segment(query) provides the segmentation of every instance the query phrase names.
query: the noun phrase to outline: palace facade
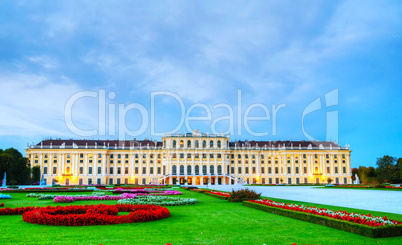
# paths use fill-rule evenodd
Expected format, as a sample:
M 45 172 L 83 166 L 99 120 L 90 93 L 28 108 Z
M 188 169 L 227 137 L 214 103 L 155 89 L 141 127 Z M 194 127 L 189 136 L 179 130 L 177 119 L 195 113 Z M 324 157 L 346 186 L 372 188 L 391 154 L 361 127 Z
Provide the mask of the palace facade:
M 49 139 L 28 147 L 26 151 L 28 158 L 33 166 L 40 166 L 41 174 L 48 185 L 56 182 L 62 185 L 121 184 L 177 184 L 200 185 L 208 183 L 214 185 L 224 185 L 240 183 L 282 184 L 327 183 L 330 178 L 333 183 L 347 184 L 351 182 L 351 166 L 350 162 L 351 152 L 348 146 L 342 147 L 334 142 L 320 141 L 230 141 L 229 136 L 219 135 L 203 134 L 196 132 L 185 134 L 170 134 L 162 137 L 162 141 L 138 140 L 125 141 L 109 140 L 77 140 Z

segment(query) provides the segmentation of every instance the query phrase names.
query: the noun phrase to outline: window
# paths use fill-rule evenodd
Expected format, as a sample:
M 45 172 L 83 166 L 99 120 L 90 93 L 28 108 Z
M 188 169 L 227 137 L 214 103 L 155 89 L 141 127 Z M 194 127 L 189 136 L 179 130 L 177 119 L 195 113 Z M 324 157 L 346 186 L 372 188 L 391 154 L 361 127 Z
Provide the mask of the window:
M 173 148 L 176 148 L 176 140 L 173 140 Z
M 127 167 L 125 167 L 125 174 L 128 174 L 129 170 L 129 168 Z
M 269 184 L 272 184 L 272 178 L 269 178 Z
M 195 174 L 198 175 L 199 175 L 199 165 L 196 165 L 195 168 Z
M 210 158 L 214 158 L 214 154 L 210 154 Z
M 80 160 L 80 163 L 83 163 L 83 160 Z
M 303 167 L 303 173 L 306 174 L 307 174 L 307 167 Z
M 44 160 L 44 163 L 48 163 L 48 160 Z
M 347 178 L 345 176 L 344 180 L 344 184 L 347 184 Z
M 88 174 L 92 174 L 92 167 L 89 167 L 88 172 Z
M 180 175 L 184 175 L 184 165 L 180 165 Z
M 121 158 L 121 154 L 119 154 L 117 156 L 119 160 Z
M 80 157 L 81 158 L 85 157 L 84 156 L 81 152 Z
M 142 174 L 146 174 L 146 167 L 143 167 L 142 172 Z
M 98 174 L 102 174 L 101 173 L 102 168 L 100 167 L 96 168 L 98 169 L 97 172 Z
M 184 158 L 184 153 L 181 153 L 180 156 L 180 158 Z
M 192 169 L 191 165 L 188 165 L 187 168 L 187 174 L 190 175 L 191 175 L 191 171 Z
M 264 167 L 261 167 L 261 173 L 264 174 Z
M 241 167 L 238 167 L 238 174 L 241 174 L 242 172 L 242 171 Z
M 199 143 L 197 139 L 195 142 L 195 148 L 199 148 Z
M 268 174 L 271 174 L 272 170 L 271 167 L 268 167 Z
M 245 167 L 245 174 L 248 174 L 249 172 L 249 168 L 247 167 Z
M 206 148 L 206 141 L 204 139 L 203 144 L 203 148 Z
M 55 159 L 54 158 L 53 163 L 57 163 L 57 159 Z M 36 160 L 35 160 L 36 162 L 38 161 Z
M 101 183 L 101 178 L 97 178 L 97 185 L 100 185 Z
M 35 160 L 35 163 L 38 163 L 38 160 Z
M 161 174 L 161 167 L 157 167 L 157 174 Z
M 231 174 L 234 174 L 235 168 L 233 167 L 231 167 Z
M 79 167 L 79 174 L 83 174 L 83 167 Z
M 327 167 L 327 173 L 330 173 L 330 167 Z
M 109 184 L 112 185 L 113 185 L 113 178 L 110 178 L 109 180 Z
M 221 140 L 217 141 L 217 147 L 220 148 L 221 148 L 221 141 L 219 141 Z
M 117 174 L 121 174 L 121 167 L 117 167 Z
M 275 174 L 278 174 L 279 173 L 278 168 L 279 167 L 275 167 Z
M 343 174 L 346 174 L 346 167 L 343 167 Z
M 53 174 L 56 174 L 57 172 L 57 167 L 53 167 Z
M 248 159 L 248 154 L 245 154 L 245 159 Z
M 183 148 L 184 146 L 184 141 L 182 139 L 180 142 L 180 148 Z
M 177 174 L 177 169 L 176 165 L 173 165 L 172 168 L 172 174 L 175 175 Z
M 150 167 L 150 174 L 154 174 L 153 173 L 154 168 L 152 167 Z
M 213 175 L 214 173 L 214 166 L 212 165 L 210 165 L 210 174 Z
M 338 167 L 335 167 L 335 174 L 338 174 Z
M 287 167 L 287 173 L 290 174 L 291 174 L 291 167 Z
M 187 142 L 187 147 L 190 148 L 191 148 L 191 141 L 189 139 Z
M 221 154 L 217 154 L 217 158 L 221 158 L 222 157 Z
M 207 166 L 205 165 L 203 165 L 202 169 L 203 167 L 203 175 L 206 175 L 207 173 Z
M 296 184 L 300 184 L 300 182 L 299 178 L 296 178 Z
M 137 167 L 135 167 L 135 174 L 138 174 L 139 172 L 139 168 Z
M 222 174 L 222 166 L 220 165 L 217 166 L 217 171 L 218 175 Z
M 43 174 L 47 174 L 47 167 L 44 167 L 43 170 Z
M 255 174 L 256 172 L 256 167 L 252 167 L 252 174 Z
M 92 185 L 92 178 L 88 178 L 88 185 Z
M 191 154 L 189 152 L 187 155 L 187 158 L 191 158 Z
M 79 185 L 83 185 L 83 179 L 81 177 L 79 180 Z
M 288 184 L 292 184 L 292 179 L 290 178 L 288 178 Z
M 339 184 L 339 178 L 337 176 L 335 179 L 335 183 L 338 184 Z
M 110 167 L 110 172 L 108 173 L 113 174 L 113 167 Z
M 296 167 L 295 170 L 296 174 L 299 174 L 299 167 Z
M 210 144 L 210 148 L 213 148 L 214 144 L 214 143 L 211 139 Z

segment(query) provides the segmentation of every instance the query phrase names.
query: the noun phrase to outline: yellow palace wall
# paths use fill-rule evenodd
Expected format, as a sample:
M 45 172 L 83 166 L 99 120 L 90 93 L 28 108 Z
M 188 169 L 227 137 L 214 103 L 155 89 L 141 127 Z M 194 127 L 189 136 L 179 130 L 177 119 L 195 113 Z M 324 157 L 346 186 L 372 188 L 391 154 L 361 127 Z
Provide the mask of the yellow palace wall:
M 121 148 L 115 147 L 101 148 L 87 148 L 83 147 L 75 148 L 44 148 L 36 147 L 27 149 L 27 156 L 33 166 L 39 166 L 48 186 L 56 180 L 60 185 L 97 184 L 146 184 L 159 182 L 169 184 L 182 183 L 185 178 L 188 184 L 203 184 L 210 176 L 212 184 L 234 184 L 237 178 L 242 178 L 250 183 L 266 184 L 285 183 L 283 184 L 326 183 L 330 177 L 333 183 L 351 183 L 350 149 L 252 149 L 244 148 L 236 149 L 227 147 L 229 138 L 223 137 L 196 137 L 163 137 L 163 147 Z M 195 149 L 195 143 L 198 139 L 199 142 L 207 141 L 208 145 L 204 149 L 202 143 Z M 208 143 L 213 140 L 212 148 Z M 203 175 L 204 165 L 207 171 Z M 220 147 L 216 145 L 221 140 Z M 181 175 L 181 165 L 184 170 Z M 198 165 L 199 172 L 195 173 Z M 173 148 L 173 141 L 177 142 Z M 221 172 L 217 175 L 219 167 Z

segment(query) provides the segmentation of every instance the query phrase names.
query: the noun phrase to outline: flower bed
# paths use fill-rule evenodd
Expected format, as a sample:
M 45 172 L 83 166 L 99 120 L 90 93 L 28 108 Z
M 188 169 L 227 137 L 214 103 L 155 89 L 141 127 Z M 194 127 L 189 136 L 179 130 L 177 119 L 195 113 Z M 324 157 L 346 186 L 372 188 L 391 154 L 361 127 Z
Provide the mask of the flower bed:
M 111 196 L 107 195 L 101 196 L 86 196 L 88 195 L 80 196 L 79 195 L 73 196 L 58 196 L 54 197 L 53 201 L 55 202 L 62 203 L 70 203 L 76 201 L 91 201 L 96 200 L 94 201 L 107 200 L 117 200 L 130 198 L 134 198 L 138 195 L 140 195 L 141 194 L 136 194 L 124 193 L 124 194 L 117 196 Z
M 302 205 L 281 203 L 268 200 L 251 200 L 249 201 L 243 202 L 243 205 L 288 217 L 310 222 L 350 232 L 370 237 L 383 237 L 398 236 L 402 235 L 402 223 L 398 221 L 393 221 L 389 220 L 385 217 L 374 217 L 370 215 L 365 215 L 353 213 L 348 213 L 344 211 L 335 211 L 326 209 L 322 209 L 314 207 L 309 207 Z
M 62 206 L 52 207 L 36 208 L 32 210 L 23 212 L 23 221 L 35 224 L 66 226 L 104 225 L 127 223 L 133 223 L 146 222 L 166 218 L 170 216 L 170 213 L 168 209 L 163 207 L 151 205 L 105 205 L 102 204 L 98 205 L 72 206 L 60 207 Z M 117 216 L 118 212 L 130 212 L 130 214 Z
M 205 191 L 204 193 L 210 196 L 216 197 L 218 198 L 227 200 L 230 196 L 230 195 L 231 194 L 222 192 L 214 191 Z
M 11 199 L 11 196 L 6 194 L 0 194 L 0 199 Z
M 137 196 L 136 198 L 132 199 L 133 198 L 127 199 L 123 199 L 118 201 L 118 204 L 149 204 L 165 206 L 175 206 L 193 204 L 197 203 L 197 199 L 189 198 L 167 197 L 169 196 Z
M 402 189 L 402 187 L 390 186 L 386 186 L 386 188 L 395 189 Z

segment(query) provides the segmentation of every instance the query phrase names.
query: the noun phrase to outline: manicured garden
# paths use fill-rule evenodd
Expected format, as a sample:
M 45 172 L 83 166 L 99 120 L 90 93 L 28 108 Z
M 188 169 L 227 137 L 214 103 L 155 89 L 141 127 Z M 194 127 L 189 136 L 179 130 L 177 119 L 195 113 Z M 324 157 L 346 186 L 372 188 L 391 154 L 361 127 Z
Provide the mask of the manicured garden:
M 194 191 L 180 189 L 181 196 L 174 195 L 173 198 L 190 198 L 197 199 L 197 202 L 191 205 L 173 206 L 164 206 L 170 211 L 170 217 L 143 223 L 127 223 L 111 225 L 77 226 L 54 226 L 33 224 L 22 221 L 22 215 L 0 216 L 0 227 L 2 244 L 82 244 L 164 244 L 168 243 L 177 244 L 303 244 L 402 244 L 402 237 L 380 238 L 375 239 L 274 214 L 244 206 L 239 202 L 231 202 Z M 57 206 L 84 205 L 88 204 L 97 205 L 102 203 L 108 205 L 117 204 L 118 200 L 84 200 L 73 203 L 56 203 L 51 199 L 38 200 L 38 198 L 26 197 L 27 193 L 9 193 L 13 198 L 0 200 L 9 208 L 33 206 Z M 402 220 L 402 215 L 360 210 L 331 206 L 305 203 L 292 201 L 291 203 L 330 209 L 335 211 L 339 210 L 383 217 L 387 216 L 389 220 Z M 82 193 L 68 193 L 68 195 L 92 195 L 92 192 Z M 279 202 L 291 202 L 288 200 L 270 199 Z M 116 215 L 116 210 L 112 210 L 110 214 Z M 119 212 L 118 216 L 130 214 Z M 59 193 L 45 193 L 49 194 L 61 194 Z M 164 202 L 160 200 L 149 200 Z M 170 201 L 167 197 L 166 201 Z

